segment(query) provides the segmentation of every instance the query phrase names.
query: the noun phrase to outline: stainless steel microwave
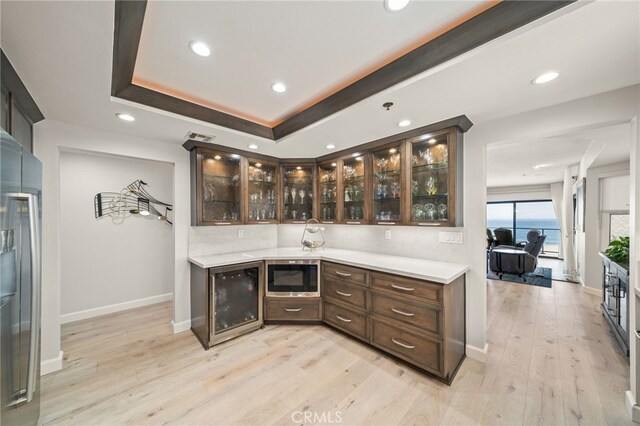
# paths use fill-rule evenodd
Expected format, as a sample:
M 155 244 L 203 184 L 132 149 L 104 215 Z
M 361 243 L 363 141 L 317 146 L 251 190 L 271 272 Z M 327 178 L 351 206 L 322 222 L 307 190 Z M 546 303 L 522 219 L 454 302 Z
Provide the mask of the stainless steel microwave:
M 266 268 L 266 296 L 299 296 L 316 297 L 320 295 L 319 288 L 319 276 L 320 264 L 319 260 L 273 260 L 265 262 Z

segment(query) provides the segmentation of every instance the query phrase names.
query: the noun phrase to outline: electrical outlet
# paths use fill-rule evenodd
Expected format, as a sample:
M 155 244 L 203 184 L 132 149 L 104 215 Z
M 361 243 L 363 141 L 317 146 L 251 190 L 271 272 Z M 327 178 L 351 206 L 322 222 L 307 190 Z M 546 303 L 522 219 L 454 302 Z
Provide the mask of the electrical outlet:
M 243 238 L 244 236 L 244 230 L 242 229 L 238 229 L 237 232 L 237 237 L 239 238 Z
M 385 239 L 387 240 L 391 240 L 391 230 L 385 230 Z

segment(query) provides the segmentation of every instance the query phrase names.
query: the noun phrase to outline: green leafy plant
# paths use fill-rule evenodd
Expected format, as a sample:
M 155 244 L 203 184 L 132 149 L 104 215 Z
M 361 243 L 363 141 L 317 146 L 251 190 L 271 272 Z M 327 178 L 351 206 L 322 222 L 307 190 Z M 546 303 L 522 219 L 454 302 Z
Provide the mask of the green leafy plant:
M 622 263 L 628 263 L 629 257 L 629 251 L 630 237 L 620 237 L 616 239 L 611 241 L 606 249 L 605 254 L 608 258 L 615 262 Z

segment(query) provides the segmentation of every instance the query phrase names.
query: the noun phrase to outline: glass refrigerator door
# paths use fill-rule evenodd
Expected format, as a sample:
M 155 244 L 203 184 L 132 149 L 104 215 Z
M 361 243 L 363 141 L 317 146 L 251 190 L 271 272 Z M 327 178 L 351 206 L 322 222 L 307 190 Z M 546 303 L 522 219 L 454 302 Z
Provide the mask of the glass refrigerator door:
M 259 321 L 259 267 L 253 267 L 217 273 L 214 276 L 214 298 L 213 303 L 214 335 L 219 335 L 247 324 Z

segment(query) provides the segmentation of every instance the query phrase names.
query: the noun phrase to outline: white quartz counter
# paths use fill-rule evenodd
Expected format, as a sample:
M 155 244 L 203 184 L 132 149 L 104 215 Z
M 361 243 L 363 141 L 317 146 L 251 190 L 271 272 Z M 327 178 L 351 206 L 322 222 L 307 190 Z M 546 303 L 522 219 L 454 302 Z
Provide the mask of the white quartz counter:
M 209 268 L 263 260 L 292 259 L 317 259 L 336 262 L 353 266 L 415 278 L 446 284 L 450 283 L 468 271 L 468 265 L 388 255 L 358 251 L 335 249 L 320 249 L 313 252 L 299 248 L 273 248 L 252 251 L 210 255 L 190 256 L 188 261 L 202 268 Z

